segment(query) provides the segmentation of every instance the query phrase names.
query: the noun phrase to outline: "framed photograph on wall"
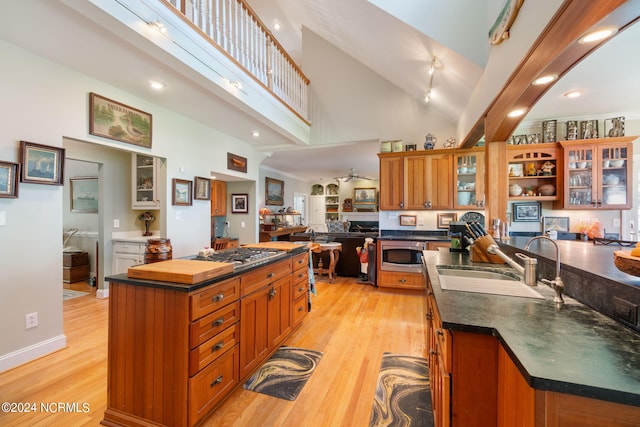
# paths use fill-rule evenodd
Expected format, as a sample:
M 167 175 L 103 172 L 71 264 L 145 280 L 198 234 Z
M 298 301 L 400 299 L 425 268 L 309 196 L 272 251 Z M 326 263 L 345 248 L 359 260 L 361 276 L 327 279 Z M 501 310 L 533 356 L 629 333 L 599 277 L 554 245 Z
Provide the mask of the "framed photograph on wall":
M 172 181 L 172 205 L 177 206 L 192 206 L 192 181 L 173 178 Z
M 513 203 L 513 222 L 540 222 L 541 218 L 541 206 L 539 202 L 525 202 L 521 203 Z
M 416 226 L 417 224 L 417 215 L 400 215 L 399 217 L 401 227 L 402 226 Z
M 81 177 L 79 178 L 70 178 L 70 193 L 71 201 L 70 206 L 71 212 L 78 213 L 98 213 L 98 177 Z
M 248 194 L 231 194 L 231 213 L 249 213 L 248 200 Z
M 604 125 L 605 137 L 620 137 L 625 135 L 625 117 L 621 116 L 622 117 L 618 117 L 604 120 Z
M 372 188 L 354 188 L 354 204 L 376 204 L 376 188 L 374 187 Z
M 210 200 L 211 196 L 211 180 L 207 178 L 201 177 L 194 177 L 194 200 Z
M 575 120 L 570 120 L 565 123 L 566 130 L 565 139 L 568 140 L 574 140 L 578 139 L 578 122 Z
M 557 130 L 556 132 L 557 120 L 548 120 L 542 122 L 542 142 L 544 143 L 557 142 Z
M 271 205 L 284 206 L 284 181 L 266 177 L 265 180 L 265 205 Z
M 449 229 L 450 227 L 450 223 L 457 220 L 457 214 L 455 213 L 443 213 L 437 215 L 437 227 L 440 229 Z
M 547 231 L 570 232 L 570 226 L 569 217 L 543 217 L 543 233 L 546 233 Z
M 18 186 L 20 165 L 17 163 L 0 161 L 0 198 L 18 198 Z
M 591 139 L 598 138 L 598 120 L 587 120 L 580 122 L 580 130 L 579 139 Z
M 143 111 L 139 110 L 116 101 L 90 92 L 90 114 L 89 134 L 147 148 L 151 148 L 152 144 L 152 115 Z
M 30 183 L 54 185 L 63 185 L 64 182 L 63 177 L 65 153 L 65 149 L 24 141 L 20 141 L 20 156 L 22 165 L 21 170 L 21 177 L 20 181 L 24 183 Z

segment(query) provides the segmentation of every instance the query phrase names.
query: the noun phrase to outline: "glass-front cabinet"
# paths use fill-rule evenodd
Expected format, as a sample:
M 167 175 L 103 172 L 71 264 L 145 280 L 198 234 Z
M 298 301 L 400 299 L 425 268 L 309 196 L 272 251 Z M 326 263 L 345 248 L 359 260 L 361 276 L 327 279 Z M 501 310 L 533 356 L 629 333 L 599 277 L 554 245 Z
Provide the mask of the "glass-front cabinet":
M 631 192 L 632 152 L 632 143 L 633 137 L 622 137 L 618 138 L 607 138 L 594 143 L 587 140 L 566 142 L 562 143 L 564 155 L 565 179 L 565 186 L 563 208 L 568 209 L 628 209 L 632 207 Z
M 157 186 L 158 166 L 156 157 L 133 153 L 132 156 L 132 209 L 146 209 L 159 208 L 160 202 L 157 196 Z
M 455 187 L 454 192 L 455 196 L 453 201 L 454 205 L 454 209 L 466 209 L 476 207 L 482 207 L 484 203 L 484 148 L 460 151 L 454 155 L 454 179 Z

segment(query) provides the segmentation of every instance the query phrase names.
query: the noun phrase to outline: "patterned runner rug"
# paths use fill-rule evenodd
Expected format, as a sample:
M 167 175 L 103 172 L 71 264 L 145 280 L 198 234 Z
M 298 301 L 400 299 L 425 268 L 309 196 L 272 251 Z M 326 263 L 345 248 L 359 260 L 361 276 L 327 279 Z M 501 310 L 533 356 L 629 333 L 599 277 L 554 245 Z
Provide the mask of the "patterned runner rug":
M 309 378 L 314 371 L 323 353 L 321 352 L 291 347 L 282 346 L 273 355 L 243 386 L 245 389 L 257 392 L 281 399 L 291 400 L 295 400 Z
M 63 289 L 63 300 L 67 300 L 87 295 L 90 293 L 86 292 L 85 292 L 68 289 Z
M 429 382 L 427 361 L 422 358 L 388 353 L 384 353 L 382 360 L 370 421 L 369 427 L 396 426 L 414 427 L 423 426 L 430 427 L 434 425 Z

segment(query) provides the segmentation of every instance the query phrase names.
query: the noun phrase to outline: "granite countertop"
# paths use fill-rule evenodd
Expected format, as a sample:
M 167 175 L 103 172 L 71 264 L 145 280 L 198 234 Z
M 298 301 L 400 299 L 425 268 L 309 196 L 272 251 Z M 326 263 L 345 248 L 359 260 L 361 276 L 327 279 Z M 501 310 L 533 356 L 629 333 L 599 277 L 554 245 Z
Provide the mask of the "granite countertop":
M 545 300 L 537 299 L 441 290 L 436 265 L 478 266 L 513 270 L 505 264 L 487 264 L 471 263 L 468 255 L 441 251 L 424 251 L 424 260 L 445 329 L 491 335 L 496 336 L 512 358 L 529 385 L 536 389 L 565 393 L 636 406 L 640 406 L 640 335 L 606 316 L 565 295 L 565 305 L 558 306 L 551 300 L 555 292 L 542 283 L 535 289 L 544 296 Z

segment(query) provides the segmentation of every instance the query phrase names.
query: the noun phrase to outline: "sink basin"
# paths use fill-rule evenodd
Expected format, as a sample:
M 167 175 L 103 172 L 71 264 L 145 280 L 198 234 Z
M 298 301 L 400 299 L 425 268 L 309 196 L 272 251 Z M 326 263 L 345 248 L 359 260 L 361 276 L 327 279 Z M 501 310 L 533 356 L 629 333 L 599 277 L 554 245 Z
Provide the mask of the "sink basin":
M 502 272 L 479 269 L 465 269 L 437 267 L 441 288 L 445 290 L 511 296 L 544 299 L 544 297 L 532 288 L 521 282 L 517 274 L 509 272 Z

